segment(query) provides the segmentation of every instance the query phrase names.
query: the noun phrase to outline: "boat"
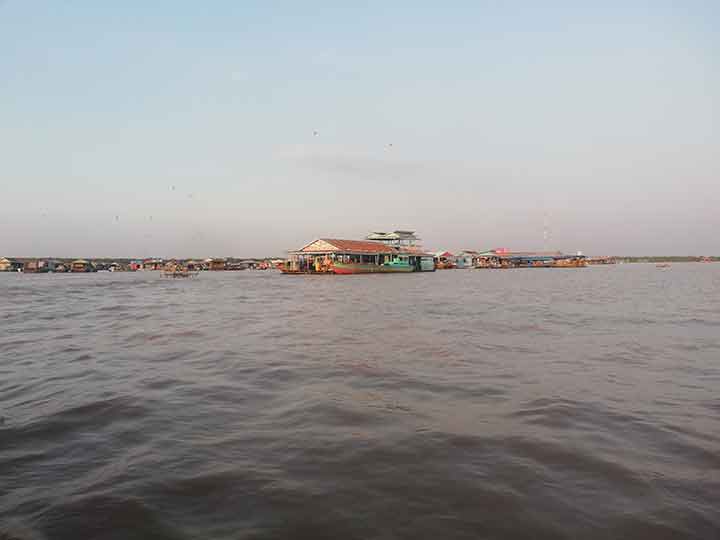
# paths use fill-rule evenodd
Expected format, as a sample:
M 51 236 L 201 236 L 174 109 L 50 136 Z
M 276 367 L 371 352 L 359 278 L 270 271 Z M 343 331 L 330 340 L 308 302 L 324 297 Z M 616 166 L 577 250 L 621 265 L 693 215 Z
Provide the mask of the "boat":
M 163 269 L 161 273 L 162 277 L 171 278 L 189 278 L 197 276 L 199 274 L 199 270 L 192 270 L 187 267 L 177 263 L 168 263 Z
M 456 259 L 455 255 L 447 251 L 434 253 L 434 260 L 435 268 L 439 270 L 448 269 L 453 269 L 457 268 Z
M 666 268 L 670 267 L 670 264 L 668 263 L 659 263 L 655 265 L 657 266 L 655 267 L 660 268 Z
M 337 262 L 333 263 L 332 268 L 333 273 L 338 274 L 378 273 L 395 273 L 412 272 L 416 271 L 414 265 L 410 264 L 407 256 L 400 256 L 378 265 L 373 263 L 349 263 Z
M 615 257 L 607 256 L 601 256 L 599 257 L 590 257 L 586 258 L 588 265 L 613 265 L 619 263 Z
M 575 268 L 586 267 L 588 264 L 586 258 L 579 256 L 567 256 L 554 259 L 548 266 L 554 268 Z
M 199 271 L 192 271 L 185 268 L 180 269 L 173 269 L 163 270 L 161 276 L 169 278 L 187 278 L 196 277 L 199 273 Z

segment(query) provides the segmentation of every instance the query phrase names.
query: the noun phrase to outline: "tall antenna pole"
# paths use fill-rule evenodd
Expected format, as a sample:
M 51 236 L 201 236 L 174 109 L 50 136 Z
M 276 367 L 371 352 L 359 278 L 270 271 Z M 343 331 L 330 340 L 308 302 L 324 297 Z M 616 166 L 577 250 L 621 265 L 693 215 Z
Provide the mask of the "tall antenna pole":
M 549 221 L 547 209 L 544 214 L 543 231 L 543 250 L 547 253 L 549 250 L 548 242 L 549 234 Z

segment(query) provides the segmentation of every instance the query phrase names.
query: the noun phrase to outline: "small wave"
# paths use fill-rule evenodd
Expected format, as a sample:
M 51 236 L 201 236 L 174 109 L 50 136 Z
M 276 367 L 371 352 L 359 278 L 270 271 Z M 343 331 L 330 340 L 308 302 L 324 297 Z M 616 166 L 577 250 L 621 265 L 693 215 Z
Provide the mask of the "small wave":
M 14 444 L 28 444 L 32 441 L 44 440 L 51 441 L 67 437 L 70 433 L 79 431 L 106 427 L 117 421 L 129 421 L 147 416 L 149 412 L 147 407 L 128 397 L 118 397 L 113 399 L 95 401 L 60 410 L 24 425 L 11 426 L 8 430 L 11 436 L 7 439 Z
M 47 537 L 39 531 L 30 527 L 18 519 L 11 519 L 4 524 L 0 524 L 0 540 L 47 540 Z
M 179 532 L 167 521 L 162 519 L 152 507 L 138 497 L 125 497 L 117 495 L 93 495 L 76 498 L 72 501 L 54 505 L 44 513 L 41 522 L 49 537 L 66 537 L 82 530 L 82 537 L 91 538 L 151 538 L 159 540 L 185 540 L 187 537 Z
M 631 424 L 639 419 L 631 415 L 614 412 L 608 408 L 596 403 L 584 402 L 575 400 L 552 398 L 540 398 L 529 402 L 507 415 L 511 418 L 519 418 L 528 423 L 540 425 L 556 429 L 560 428 L 569 429 L 595 429 L 599 427 L 607 428 L 611 423 L 616 425 Z
M 181 384 L 180 380 L 173 378 L 168 378 L 166 379 L 162 379 L 142 381 L 143 386 L 148 389 L 153 390 L 163 390 L 171 388 Z

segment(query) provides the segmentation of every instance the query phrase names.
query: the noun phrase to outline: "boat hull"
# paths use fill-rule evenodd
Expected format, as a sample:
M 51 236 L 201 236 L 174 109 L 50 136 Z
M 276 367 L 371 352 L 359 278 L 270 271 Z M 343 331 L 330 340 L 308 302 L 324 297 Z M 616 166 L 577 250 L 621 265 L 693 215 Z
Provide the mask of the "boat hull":
M 343 275 L 356 274 L 379 273 L 406 273 L 415 271 L 411 265 L 380 265 L 369 263 L 341 263 L 335 262 L 332 267 L 332 273 Z

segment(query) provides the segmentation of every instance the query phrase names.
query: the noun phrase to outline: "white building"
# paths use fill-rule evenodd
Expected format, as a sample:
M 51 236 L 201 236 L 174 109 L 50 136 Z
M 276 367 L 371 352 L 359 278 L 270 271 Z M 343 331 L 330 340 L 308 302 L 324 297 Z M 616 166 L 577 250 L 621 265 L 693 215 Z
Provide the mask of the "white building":
M 384 244 L 399 248 L 418 247 L 421 239 L 416 236 L 414 231 L 397 230 L 392 232 L 372 232 L 365 238 L 368 240 L 383 242 Z

